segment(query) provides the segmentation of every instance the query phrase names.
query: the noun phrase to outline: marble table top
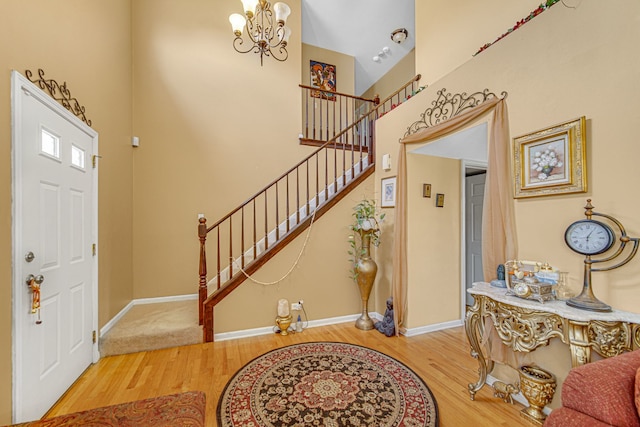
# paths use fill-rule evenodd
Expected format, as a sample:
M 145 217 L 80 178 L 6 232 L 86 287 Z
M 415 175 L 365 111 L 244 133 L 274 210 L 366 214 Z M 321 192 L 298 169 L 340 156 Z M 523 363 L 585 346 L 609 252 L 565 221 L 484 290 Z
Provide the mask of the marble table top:
M 640 313 L 634 313 L 614 309 L 610 312 L 599 312 L 580 309 L 569 306 L 563 300 L 554 300 L 541 303 L 537 301 L 520 298 L 514 295 L 506 295 L 507 289 L 495 287 L 485 282 L 476 282 L 466 291 L 473 295 L 484 295 L 496 301 L 506 303 L 513 306 L 556 314 L 566 319 L 578 321 L 587 321 L 594 320 L 614 322 L 625 322 L 629 323 L 640 324 Z

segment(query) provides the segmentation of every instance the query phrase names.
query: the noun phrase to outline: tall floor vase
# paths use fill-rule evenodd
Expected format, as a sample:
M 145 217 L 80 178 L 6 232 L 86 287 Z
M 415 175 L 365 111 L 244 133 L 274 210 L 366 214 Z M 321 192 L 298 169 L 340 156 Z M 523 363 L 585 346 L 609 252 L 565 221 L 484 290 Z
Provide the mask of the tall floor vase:
M 369 330 L 374 328 L 374 324 L 368 313 L 368 303 L 370 295 L 377 272 L 377 265 L 370 255 L 370 247 L 373 230 L 364 231 L 359 229 L 362 246 L 362 253 L 356 265 L 357 276 L 357 280 L 362 302 L 362 315 L 356 320 L 355 327 L 362 330 Z

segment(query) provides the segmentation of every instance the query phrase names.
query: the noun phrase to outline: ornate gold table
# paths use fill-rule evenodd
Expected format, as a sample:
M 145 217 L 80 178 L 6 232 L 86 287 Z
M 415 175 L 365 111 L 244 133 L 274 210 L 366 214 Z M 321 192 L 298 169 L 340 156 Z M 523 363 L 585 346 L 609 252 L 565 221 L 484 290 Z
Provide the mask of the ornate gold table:
M 605 313 L 588 311 L 570 307 L 563 301 L 554 300 L 543 303 L 506 295 L 506 289 L 493 287 L 484 282 L 477 282 L 467 291 L 474 297 L 474 306 L 467 309 L 465 320 L 465 329 L 471 348 L 471 355 L 479 361 L 479 378 L 476 383 L 467 385 L 472 401 L 477 393 L 486 383 L 487 375 L 493 370 L 494 362 L 488 353 L 486 357 L 481 348 L 485 337 L 485 318 L 489 318 L 502 342 L 514 351 L 523 352 L 530 352 L 541 346 L 547 346 L 551 338 L 559 338 L 564 343 L 569 345 L 573 367 L 591 362 L 591 350 L 604 357 L 609 357 L 640 348 L 640 314 L 615 310 Z

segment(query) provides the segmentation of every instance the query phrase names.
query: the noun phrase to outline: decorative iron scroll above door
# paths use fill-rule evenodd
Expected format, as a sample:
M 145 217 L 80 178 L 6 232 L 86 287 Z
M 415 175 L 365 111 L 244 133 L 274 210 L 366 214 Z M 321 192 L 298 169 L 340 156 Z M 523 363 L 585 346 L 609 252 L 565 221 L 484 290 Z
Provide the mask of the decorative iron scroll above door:
M 442 88 L 437 92 L 438 98 L 432 102 L 432 107 L 428 108 L 420 115 L 421 119 L 411 124 L 408 128 L 404 136 L 405 138 L 421 129 L 432 127 L 460 114 L 466 110 L 474 107 L 492 98 L 498 97 L 487 89 L 468 95 L 464 92 L 460 94 L 446 94 L 446 88 Z M 501 92 L 502 99 L 507 97 L 507 92 Z
M 38 69 L 38 79 L 32 78 L 33 74 L 30 70 L 26 70 L 25 73 L 26 77 L 33 83 L 38 85 L 41 89 L 45 89 L 49 92 L 50 96 L 79 118 L 89 126 L 93 123 L 85 116 L 85 107 L 81 105 L 75 97 L 73 99 L 65 81 L 62 86 L 52 79 L 45 79 L 43 69 Z

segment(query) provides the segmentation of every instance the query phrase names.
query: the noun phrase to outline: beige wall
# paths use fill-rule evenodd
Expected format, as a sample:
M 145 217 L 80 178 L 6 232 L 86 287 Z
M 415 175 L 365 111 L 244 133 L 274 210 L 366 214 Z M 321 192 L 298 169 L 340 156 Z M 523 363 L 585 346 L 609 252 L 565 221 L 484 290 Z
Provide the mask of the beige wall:
M 0 424 L 11 422 L 12 393 L 11 340 L 11 291 L 12 287 L 11 246 L 11 129 L 10 74 L 13 69 L 20 71 L 43 69 L 46 77 L 61 83 L 66 82 L 71 92 L 86 108 L 87 117 L 93 121 L 92 127 L 99 133 L 100 166 L 99 173 L 99 317 L 101 326 L 130 301 L 132 296 L 132 187 L 131 118 L 130 4 L 128 0 L 99 0 L 88 2 L 73 0 L 47 1 L 3 1 L 0 19 L 0 121 L 0 218 L 0 325 Z
M 521 0 L 517 1 L 495 0 L 487 0 L 480 2 L 472 0 L 461 0 L 452 2 L 445 0 L 436 0 L 427 2 L 415 1 L 416 41 L 416 71 L 422 74 L 424 84 L 432 84 L 471 59 L 473 54 L 486 43 L 492 42 L 539 6 L 541 0 Z M 567 4 L 573 5 L 576 1 Z
M 326 141 L 333 138 L 337 134 L 348 124 L 352 123 L 354 111 L 359 103 L 354 99 L 342 96 L 334 100 L 327 100 L 308 96 L 308 90 L 301 90 L 300 95 L 302 100 L 301 109 L 301 132 L 304 138 Z M 301 84 L 311 87 L 310 66 L 311 60 L 334 65 L 336 72 L 336 92 L 348 95 L 355 95 L 355 58 L 352 56 L 306 44 L 302 44 L 301 79 Z
M 578 290 L 582 281 L 583 258 L 569 250 L 564 242 L 564 232 L 569 223 L 585 217 L 583 207 L 587 198 L 592 198 L 597 210 L 617 217 L 624 224 L 630 236 L 640 236 L 640 220 L 636 214 L 640 206 L 638 199 L 629 196 L 628 188 L 640 178 L 634 163 L 640 154 L 633 125 L 640 117 L 637 109 L 628 101 L 640 97 L 640 59 L 634 54 L 640 35 L 640 4 L 632 0 L 619 0 L 605 6 L 592 2 L 581 2 L 574 10 L 559 3 L 492 47 L 451 72 L 414 98 L 380 120 L 377 127 L 378 155 L 397 150 L 397 142 L 409 125 L 418 118 L 436 97 L 436 91 L 445 87 L 450 93 L 473 92 L 486 88 L 497 93 L 507 90 L 511 136 L 515 137 L 584 115 L 587 119 L 587 161 L 589 188 L 587 193 L 514 200 L 520 258 L 547 261 L 561 270 L 568 271 L 572 286 Z M 443 287 L 460 288 L 459 277 L 455 268 L 448 274 L 440 271 L 440 265 L 450 263 L 449 254 L 440 247 L 424 245 L 422 260 L 429 260 L 427 269 L 409 268 L 410 323 L 412 327 L 443 322 L 453 318 L 463 318 L 458 305 L 440 304 L 430 313 L 414 309 L 442 296 Z M 611 272 L 593 273 L 594 291 L 597 297 L 618 309 L 639 313 L 640 301 L 640 261 L 636 258 L 627 265 Z M 539 364 L 553 370 L 558 363 L 568 368 L 569 357 L 567 347 L 556 343 L 552 349 L 532 354 Z M 423 227 L 433 235 L 439 228 L 449 226 L 451 219 L 433 217 L 428 225 L 410 225 L 411 229 Z M 422 55 L 417 72 L 427 75 L 425 57 L 429 51 L 418 44 L 417 51 Z M 418 272 L 434 277 L 439 271 L 438 279 L 423 285 L 415 281 Z M 430 22 L 426 10 L 416 17 L 416 22 Z M 431 43 L 442 46 L 445 40 L 434 38 Z M 554 371 L 561 382 L 566 372 Z M 447 203 L 460 195 L 447 194 Z M 409 180 L 415 177 L 416 171 L 409 171 Z M 395 174 L 394 170 L 376 175 Z M 559 403 L 557 395 L 552 407 Z M 429 63 L 438 63 L 434 56 Z
M 634 123 L 639 114 L 628 106 L 612 109 L 607 101 L 612 94 L 620 94 L 622 103 L 640 93 L 640 87 L 633 77 L 640 64 L 638 59 L 627 54 L 638 36 L 638 29 L 634 24 L 638 17 L 638 5 L 630 1 L 619 1 L 616 8 L 604 8 L 583 4 L 576 9 L 565 8 L 560 3 L 431 86 L 378 122 L 378 155 L 397 152 L 397 141 L 436 97 L 436 91 L 445 86 L 450 93 L 465 92 L 470 93 L 486 88 L 498 93 L 507 90 L 511 136 L 517 136 L 583 115 L 587 116 L 587 162 L 589 182 L 589 193 L 515 200 L 520 257 L 545 260 L 568 272 L 575 287 L 582 281 L 582 260 L 565 246 L 563 238 L 564 232 L 569 223 L 582 217 L 586 197 L 592 198 L 597 210 L 616 216 L 622 221 L 630 235 L 640 235 L 640 225 L 634 213 L 638 207 L 634 198 L 628 197 L 625 186 L 637 179 L 632 163 L 639 148 L 627 141 L 634 141 L 633 128 L 620 123 Z M 596 295 L 620 309 L 631 311 L 638 310 L 638 285 L 634 279 L 640 270 L 640 264 L 635 260 L 622 268 L 606 273 L 594 273 Z M 541 224 L 540 209 L 553 213 Z M 550 63 L 555 65 L 552 78 L 546 78 Z M 377 172 L 379 177 L 395 174 L 396 161 L 390 173 Z M 540 243 L 541 233 L 548 236 Z
M 365 98 L 374 98 L 377 94 L 382 101 L 389 96 L 410 80 L 416 76 L 415 55 L 415 48 L 406 55 L 390 70 L 362 94 L 361 96 Z
M 336 91 L 347 94 L 355 95 L 355 57 L 315 46 L 307 44 L 302 44 L 301 77 L 301 84 L 310 85 L 310 60 L 322 62 L 336 66 Z
M 242 8 L 237 1 L 212 2 L 203 0 L 180 2 L 172 0 L 141 0 L 133 3 L 134 99 L 134 132 L 140 139 L 140 147 L 134 151 L 134 298 L 142 298 L 197 293 L 198 265 L 197 214 L 204 213 L 211 223 L 226 214 L 309 152 L 309 147 L 300 147 L 297 141 L 301 123 L 290 118 L 300 117 L 300 8 L 297 2 L 289 3 L 293 11 L 287 23 L 294 31 L 288 48 L 289 60 L 280 63 L 266 56 L 261 68 L 259 56 L 253 53 L 241 54 L 234 51 L 228 16 Z
M 410 173 L 407 180 L 408 198 L 408 220 L 411 226 L 407 244 L 407 260 L 409 268 L 409 279 L 412 290 L 408 305 L 406 327 L 413 328 L 426 325 L 458 320 L 460 303 L 460 286 L 449 286 L 448 283 L 460 283 L 460 203 L 459 190 L 461 186 L 459 161 L 451 159 L 441 159 L 419 154 L 407 154 L 407 169 Z M 422 183 L 431 183 L 432 198 L 422 198 Z M 436 207 L 436 193 L 445 194 L 445 202 L 443 207 Z M 437 253 L 438 260 L 432 260 L 430 254 Z
M 309 239 L 300 261 L 289 276 L 277 284 L 269 285 L 258 284 L 248 281 L 244 283 L 215 308 L 215 333 L 243 330 L 273 325 L 276 314 L 277 301 L 281 298 L 287 298 L 291 303 L 303 299 L 309 320 L 323 320 L 357 314 L 361 312 L 361 302 L 358 287 L 350 277 L 350 269 L 348 236 L 350 232 L 348 227 L 352 220 L 352 208 L 362 199 L 363 195 L 373 193 L 374 181 L 371 176 L 360 187 L 349 194 L 327 213 L 317 220 L 312 227 Z M 255 280 L 265 283 L 271 283 L 283 277 L 295 264 L 296 260 L 303 248 L 307 233 L 306 231 L 254 275 Z M 392 241 L 383 234 L 381 247 L 391 247 Z M 369 307 L 372 312 L 377 305 L 376 295 L 372 293 Z
M 134 150 L 134 298 L 166 296 L 197 293 L 198 261 L 197 214 L 204 213 L 211 225 L 315 149 L 298 145 L 300 126 L 300 104 L 301 62 L 308 78 L 308 58 L 303 59 L 300 40 L 300 7 L 298 2 L 289 3 L 293 11 L 288 23 L 293 31 L 289 45 L 289 59 L 282 63 L 266 58 L 261 68 L 258 55 L 236 53 L 232 47 L 232 37 L 227 16 L 239 9 L 240 3 L 231 0 L 215 3 L 208 1 L 141 0 L 133 3 L 134 99 L 134 134 L 140 137 L 140 147 Z M 360 310 L 357 289 L 350 281 L 347 237 L 352 207 L 362 194 L 357 192 L 315 223 L 299 267 L 278 285 L 266 286 L 246 282 L 215 309 L 215 333 L 269 326 L 273 324 L 278 298 L 304 299 L 311 320 L 354 314 Z M 261 282 L 274 282 L 288 272 L 302 248 L 305 233 L 254 276 Z M 337 62 L 339 90 L 353 91 L 353 60 L 321 56 L 313 59 Z

